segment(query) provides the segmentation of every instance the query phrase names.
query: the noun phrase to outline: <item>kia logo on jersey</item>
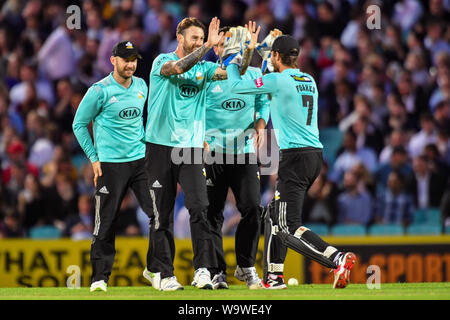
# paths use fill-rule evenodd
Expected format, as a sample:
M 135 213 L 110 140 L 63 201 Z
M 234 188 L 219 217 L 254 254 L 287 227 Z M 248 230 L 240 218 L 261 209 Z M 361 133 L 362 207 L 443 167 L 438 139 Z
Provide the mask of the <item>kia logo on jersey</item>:
M 199 89 L 197 86 L 193 85 L 187 85 L 185 84 L 180 86 L 180 95 L 186 98 L 190 98 L 196 96 L 199 91 Z
M 243 109 L 245 106 L 245 101 L 241 100 L 242 99 L 234 98 L 236 99 L 231 99 L 225 100 L 222 104 L 222 108 L 226 110 L 233 111 L 237 111 Z
M 130 107 L 122 110 L 121 110 L 119 114 L 120 118 L 125 119 L 133 119 L 139 117 L 141 114 L 141 110 L 135 107 Z

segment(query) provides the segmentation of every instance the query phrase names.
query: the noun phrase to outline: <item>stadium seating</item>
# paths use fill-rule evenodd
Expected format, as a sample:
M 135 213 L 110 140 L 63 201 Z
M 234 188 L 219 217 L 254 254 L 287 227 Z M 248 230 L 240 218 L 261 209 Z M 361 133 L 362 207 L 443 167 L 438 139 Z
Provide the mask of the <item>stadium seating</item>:
M 337 153 L 342 143 L 342 132 L 336 127 L 328 127 L 320 129 L 320 140 L 324 146 L 323 150 L 324 158 L 328 163 L 331 167 L 333 165 L 337 155 Z
M 442 227 L 441 225 L 437 225 L 417 224 L 413 224 L 409 226 L 408 226 L 406 230 L 408 235 L 438 235 L 442 233 Z
M 329 231 L 329 227 L 325 224 L 321 223 L 308 223 L 310 224 L 305 224 L 305 226 L 315 233 L 321 236 L 325 236 L 328 235 Z
M 450 234 L 450 225 L 445 227 L 445 232 L 446 234 Z
M 29 234 L 30 238 L 35 239 L 53 239 L 60 238 L 61 236 L 61 231 L 55 227 L 50 225 L 46 225 L 42 226 L 37 226 L 30 229 Z
M 440 210 L 437 208 L 430 208 L 426 209 L 417 209 L 414 214 L 414 224 L 419 224 L 424 225 L 422 224 L 431 225 L 441 225 L 442 222 Z
M 331 229 L 331 235 L 336 236 L 362 236 L 366 235 L 366 230 L 365 226 L 356 224 L 335 224 Z
M 404 231 L 404 229 L 402 225 L 396 224 L 374 224 L 368 228 L 368 234 L 371 235 L 375 236 L 382 235 L 403 235 Z

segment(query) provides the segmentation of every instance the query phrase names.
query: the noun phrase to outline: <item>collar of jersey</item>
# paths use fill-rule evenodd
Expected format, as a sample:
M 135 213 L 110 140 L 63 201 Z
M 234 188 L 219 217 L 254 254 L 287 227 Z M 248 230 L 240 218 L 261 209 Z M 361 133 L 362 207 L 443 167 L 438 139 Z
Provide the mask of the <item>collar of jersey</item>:
M 126 88 L 120 84 L 115 80 L 113 76 L 113 72 L 112 71 L 109 75 L 111 79 L 111 80 L 115 85 L 120 87 L 125 90 L 127 90 L 131 89 L 135 82 L 134 80 L 134 76 L 132 76 L 132 80 L 130 86 L 127 88 Z

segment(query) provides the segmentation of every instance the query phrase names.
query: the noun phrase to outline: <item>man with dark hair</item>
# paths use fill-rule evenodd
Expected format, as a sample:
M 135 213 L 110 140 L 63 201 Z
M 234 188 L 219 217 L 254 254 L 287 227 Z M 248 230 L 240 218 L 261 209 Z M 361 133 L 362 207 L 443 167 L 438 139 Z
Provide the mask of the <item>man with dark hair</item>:
M 151 218 L 151 203 L 144 166 L 145 158 L 144 130 L 142 116 L 148 89 L 144 80 L 133 76 L 137 63 L 137 59 L 141 57 L 133 43 L 125 40 L 116 44 L 113 49 L 110 61 L 115 69 L 108 76 L 91 86 L 80 103 L 73 122 L 73 131 L 81 147 L 92 164 L 94 174 L 95 196 L 95 223 L 91 248 L 92 277 L 90 291 L 107 291 L 107 283 L 112 270 L 115 254 L 115 223 L 120 206 L 128 188 L 132 189 L 144 211 Z M 93 121 L 94 146 L 87 126 Z
M 250 80 L 242 80 L 239 74 L 237 64 L 230 64 L 227 68 L 232 93 L 255 94 L 271 94 L 271 117 L 280 149 L 280 159 L 276 189 L 273 201 L 266 209 L 264 234 L 265 238 L 264 251 L 264 286 L 269 289 L 279 289 L 286 288 L 283 277 L 284 263 L 288 247 L 311 258 L 328 267 L 335 269 L 334 288 L 345 288 L 349 281 L 350 270 L 356 261 L 356 256 L 352 252 L 344 253 L 331 246 L 310 230 L 302 225 L 302 211 L 305 194 L 320 172 L 323 160 L 322 155 L 322 145 L 319 139 L 319 132 L 317 123 L 318 97 L 317 87 L 313 77 L 297 69 L 295 62 L 298 57 L 300 48 L 297 40 L 287 34 L 276 37 L 271 47 L 271 61 L 275 72 Z
M 149 280 L 156 289 L 165 290 L 162 284 L 171 279 L 171 291 L 183 288 L 175 279 L 173 261 L 175 254 L 175 245 L 173 231 L 174 207 L 178 182 L 185 193 L 185 205 L 190 215 L 190 226 L 194 257 L 193 262 L 195 270 L 193 285 L 200 289 L 213 289 L 209 268 L 216 267 L 217 262 L 210 230 L 206 217 L 208 203 L 206 187 L 205 171 L 202 158 L 205 126 L 205 109 L 206 85 L 208 81 L 226 79 L 226 72 L 215 63 L 200 61 L 206 53 L 222 39 L 224 32 L 219 32 L 220 22 L 216 17 L 210 21 L 207 42 L 204 42 L 205 34 L 203 23 L 195 18 L 184 18 L 177 27 L 177 49 L 173 52 L 161 54 L 154 60 L 150 76 L 150 88 L 148 106 L 148 116 L 145 139 L 147 143 L 146 158 L 146 166 L 153 206 L 154 218 L 151 222 L 150 233 L 149 252 L 147 258 L 147 266 L 143 273 L 144 277 Z M 244 57 L 248 66 L 253 50 L 245 50 Z

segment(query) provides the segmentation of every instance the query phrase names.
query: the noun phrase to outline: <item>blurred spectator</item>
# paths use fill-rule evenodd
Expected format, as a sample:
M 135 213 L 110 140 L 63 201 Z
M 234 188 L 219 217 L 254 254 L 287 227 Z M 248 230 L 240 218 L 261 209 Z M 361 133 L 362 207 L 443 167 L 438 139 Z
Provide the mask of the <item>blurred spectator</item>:
M 447 183 L 449 179 L 450 173 L 450 166 L 442 160 L 441 156 L 437 147 L 435 144 L 430 144 L 425 146 L 425 150 L 424 154 L 427 160 L 427 164 L 430 172 L 436 174 L 438 178 L 436 182 L 436 188 L 439 188 L 441 190 L 445 189 Z
M 160 22 L 158 18 L 161 12 L 162 14 L 163 10 L 163 1 L 161 0 L 148 0 L 147 2 L 148 6 L 148 10 L 144 16 L 143 18 L 145 31 L 148 35 L 151 35 L 158 34 L 160 30 Z
M 18 212 L 20 216 L 20 220 L 23 228 L 27 231 L 32 227 L 37 225 L 50 224 L 52 222 L 47 220 L 47 205 L 44 198 L 43 193 L 42 187 L 39 182 L 37 178 L 31 174 L 27 174 L 25 178 L 24 188 L 22 189 L 18 195 Z
M 357 138 L 356 145 L 358 149 L 363 148 L 368 148 L 374 150 L 378 155 L 383 147 L 383 136 L 379 130 L 371 123 L 368 118 L 360 116 L 352 125 L 352 129 L 355 134 Z
M 52 177 L 51 184 L 45 185 L 44 182 L 48 183 L 50 179 L 42 181 L 42 187 L 44 200 L 47 208 L 46 213 L 46 218 L 47 224 L 52 224 L 62 232 L 64 231 L 65 227 L 64 221 L 69 215 L 73 215 L 77 213 L 78 209 L 77 207 L 78 197 L 77 191 L 73 182 L 68 175 L 61 173 L 56 173 L 54 177 Z
M 8 124 L 11 125 L 21 136 L 24 132 L 24 121 L 19 113 L 11 108 L 9 108 L 9 99 L 7 95 L 7 94 L 0 93 L 0 116 L 2 123 L 2 127 L 5 127 L 7 123 Z
M 24 173 L 30 173 L 37 177 L 39 176 L 39 171 L 37 167 L 27 161 L 26 157 L 26 153 L 25 146 L 21 141 L 14 141 L 8 145 L 7 150 L 7 155 L 8 157 L 3 165 L 7 165 L 3 168 L 2 177 L 3 182 L 7 185 L 11 183 L 11 180 L 15 179 L 13 171 L 19 170 L 23 169 Z M 15 166 L 14 168 L 11 166 Z
M 123 200 L 115 221 L 115 232 L 117 236 L 137 236 L 141 235 L 140 227 L 139 223 L 137 219 L 137 208 L 133 204 L 133 199 L 131 193 L 128 191 Z
M 354 108 L 353 103 L 353 95 L 354 89 L 352 84 L 346 80 L 336 82 L 332 89 L 331 86 L 325 94 L 326 104 L 327 110 L 326 117 L 328 118 L 324 119 L 324 115 L 322 112 L 320 125 L 324 126 L 337 126 L 340 121 L 344 118 L 347 117 Z
M 392 130 L 399 129 L 407 131 L 415 131 L 415 124 L 413 119 L 409 118 L 406 110 L 405 106 L 401 100 L 400 96 L 394 93 L 390 93 L 387 98 L 387 104 L 389 112 L 387 116 L 384 120 L 384 127 L 386 131 L 390 133 Z
M 438 104 L 435 109 L 433 115 L 434 120 L 438 129 L 441 131 L 448 131 L 450 127 L 450 99 L 446 100 L 448 101 L 444 101 Z
M 434 113 L 439 105 L 443 103 L 447 105 L 450 98 L 450 71 L 448 68 L 447 71 L 439 74 L 437 76 L 435 89 L 432 91 L 431 96 L 429 101 L 430 111 Z
M 57 145 L 54 150 L 52 160 L 47 163 L 42 169 L 41 180 L 42 186 L 50 188 L 55 185 L 57 176 L 58 174 L 62 174 L 68 177 L 72 182 L 77 181 L 77 172 L 76 168 L 72 164 L 70 156 L 67 151 L 61 145 Z
M 91 239 L 94 225 L 92 209 L 92 203 L 91 196 L 87 194 L 81 194 L 78 199 L 78 213 L 74 215 L 72 214 L 68 216 L 65 220 L 65 225 L 64 236 L 72 237 L 70 239 L 76 240 Z
M 438 19 L 434 19 L 430 18 L 426 24 L 426 36 L 424 40 L 424 44 L 426 48 L 430 51 L 430 54 L 432 58 L 432 62 L 436 64 L 436 54 L 441 51 L 450 52 L 450 44 L 443 38 L 443 34 L 445 30 L 445 26 L 446 26 L 445 22 Z
M 305 199 L 305 202 L 303 210 L 303 218 L 305 222 L 312 223 L 324 223 L 330 225 L 334 224 L 337 219 L 336 213 L 337 211 L 337 200 L 338 190 L 336 184 L 328 179 L 328 172 L 329 168 L 327 163 L 324 161 L 320 174 L 307 192 Z
M 86 194 L 90 195 L 94 194 L 95 190 L 93 179 L 94 179 L 94 174 L 91 163 L 87 161 L 82 165 L 81 169 L 81 173 L 78 179 L 78 183 L 77 188 L 79 194 Z
M 159 16 L 160 25 L 159 42 L 159 52 L 165 53 L 170 52 L 175 50 L 177 46 L 177 42 L 174 31 L 174 20 L 173 16 L 166 12 L 162 12 Z
M 75 56 L 70 35 L 73 31 L 66 26 L 66 22 L 64 19 L 60 26 L 53 31 L 46 40 L 38 52 L 37 56 L 39 67 L 46 77 L 47 78 L 53 81 L 70 76 L 74 73 L 76 64 Z
M 450 166 L 450 138 L 448 133 L 450 129 L 440 129 L 438 133 L 437 140 L 436 144 L 441 158 L 443 162 L 445 162 L 447 166 Z
M 401 147 L 405 145 L 407 140 L 406 141 L 406 136 L 404 131 L 400 129 L 396 129 L 391 132 L 391 133 L 388 140 L 385 144 L 385 145 L 380 154 L 379 159 L 379 164 L 382 165 L 389 162 L 391 158 L 393 150 L 397 147 Z
M 357 141 L 357 138 L 355 134 L 352 130 L 348 130 L 344 135 L 343 142 L 343 150 L 341 154 L 337 157 L 332 170 L 330 177 L 331 180 L 336 183 L 339 184 L 345 172 L 349 170 L 357 164 L 360 163 L 364 163 L 367 168 L 372 172 L 376 171 L 377 163 L 377 157 L 375 152 L 371 148 L 362 147 L 358 149 L 356 145 Z
M 261 35 L 263 40 L 265 36 L 275 27 L 276 22 L 271 8 L 269 0 L 255 0 L 253 5 L 249 6 L 245 12 L 244 21 L 247 22 L 250 20 L 255 21 L 258 26 L 261 26 L 260 37 Z
M 306 0 L 292 0 L 290 6 L 290 11 L 286 15 L 284 19 L 282 28 L 284 32 L 291 35 L 295 38 L 299 40 L 303 40 L 307 36 L 312 37 L 316 32 L 315 24 L 313 19 L 312 19 L 307 11 L 306 6 Z
M 28 62 L 21 65 L 20 70 L 20 82 L 15 85 L 11 88 L 10 95 L 11 104 L 15 107 L 22 104 L 22 105 L 27 102 L 27 98 L 30 98 L 31 94 L 35 94 L 37 98 L 45 100 L 51 105 L 53 105 L 55 100 L 53 89 L 51 85 L 47 80 L 38 78 L 37 71 L 37 64 L 30 62 Z
M 94 5 L 91 9 L 85 10 L 84 11 L 86 17 L 87 37 L 90 39 L 98 41 L 102 40 L 104 27 L 102 18 L 100 8 Z
M 405 106 L 409 118 L 416 122 L 420 114 L 428 111 L 426 107 L 427 105 L 426 101 L 426 96 L 422 86 L 415 87 L 413 82 L 411 73 L 407 70 L 403 70 L 400 74 L 397 86 L 398 92 L 402 101 Z
M 414 208 L 412 196 L 406 192 L 405 187 L 407 183 L 399 171 L 393 171 L 388 175 L 387 188 L 380 196 L 377 201 L 378 208 L 377 209 L 377 217 L 376 219 L 378 223 L 390 223 L 399 224 L 406 226 L 412 222 L 414 213 Z
M 129 11 L 122 11 L 118 12 L 113 21 L 111 21 L 111 26 L 105 28 L 98 50 L 97 59 L 96 64 L 99 71 L 100 71 L 104 77 L 114 69 L 110 61 L 111 52 L 115 44 L 122 40 L 122 33 L 130 27 L 133 21 L 133 14 Z
M 407 55 L 404 66 L 407 71 L 410 72 L 413 84 L 419 87 L 425 87 L 429 85 L 429 73 L 427 68 L 426 59 L 422 50 L 416 50 L 410 51 Z
M 450 226 L 450 179 L 449 179 L 440 204 L 440 208 L 442 219 L 443 223 L 444 221 L 444 226 L 446 227 Z
M 32 111 L 28 114 L 27 121 L 27 132 L 29 135 L 29 140 L 32 138 L 33 142 L 28 142 L 31 147 L 29 157 L 29 161 L 33 164 L 40 169 L 49 162 L 52 158 L 55 145 L 57 131 L 57 127 L 52 123 L 48 123 L 43 117 L 39 116 L 37 112 Z
M 351 169 L 358 181 L 358 189 L 361 190 L 365 190 L 369 191 L 372 196 L 376 196 L 376 187 L 374 175 L 367 169 L 364 163 L 358 163 L 352 168 Z
M 240 25 L 243 18 L 243 14 L 246 8 L 245 4 L 238 0 L 227 0 L 223 1 L 220 7 L 220 14 L 221 26 L 227 26 L 231 27 Z
M 0 239 L 7 238 L 20 238 L 24 236 L 24 235 L 18 214 L 14 212 L 7 212 L 3 218 L 0 222 Z
M 369 128 L 367 128 L 375 134 L 377 128 L 381 127 L 381 119 L 376 118 L 376 117 L 372 112 L 372 107 L 368 99 L 364 95 L 360 94 L 355 94 L 353 97 L 354 111 L 344 118 L 339 122 L 339 129 L 342 131 L 346 131 L 351 128 L 358 119 L 363 118 L 370 122 L 369 124 L 368 122 Z
M 414 197 L 415 207 L 422 209 L 433 207 L 439 207 L 444 190 L 441 179 L 436 172 L 431 172 L 428 166 L 426 157 L 422 155 L 414 158 L 413 163 L 414 176 L 410 188 L 410 192 Z
M 235 198 L 231 190 L 229 190 L 224 210 L 223 211 L 223 219 L 224 217 L 222 228 L 222 234 L 225 236 L 233 236 L 235 233 L 239 222 L 241 218 L 241 213 L 237 210 Z
M 402 179 L 408 186 L 411 181 L 413 177 L 413 171 L 411 167 L 408 162 L 408 155 L 406 150 L 403 146 L 399 146 L 393 148 L 392 154 L 389 163 L 384 164 L 380 166 L 377 170 L 375 174 L 377 185 L 377 193 L 383 192 L 387 186 L 389 176 L 391 172 L 396 171 L 402 174 Z
M 423 13 L 423 9 L 421 3 L 417 0 L 402 0 L 395 3 L 394 10 L 393 21 L 396 21 L 401 27 L 403 31 L 406 31 L 413 27 L 415 23 L 419 20 Z
M 420 124 L 421 130 L 413 135 L 410 140 L 408 146 L 409 153 L 411 157 L 416 157 L 422 154 L 426 145 L 432 143 L 436 143 L 437 139 L 437 133 L 434 125 L 432 116 L 429 114 L 423 114 L 420 119 Z
M 400 28 L 396 24 L 391 23 L 386 27 L 384 36 L 382 39 L 382 46 L 383 54 L 388 62 L 394 61 L 403 62 L 406 56 L 406 51 L 403 45 L 402 37 Z
M 320 38 L 328 37 L 335 38 L 339 38 L 344 27 L 343 23 L 340 19 L 338 14 L 333 6 L 329 1 L 323 1 L 318 4 L 317 11 L 317 20 L 318 18 L 317 27 L 317 33 Z
M 338 215 L 337 222 L 347 224 L 359 224 L 366 225 L 371 221 L 373 214 L 373 201 L 370 194 L 359 180 L 355 173 L 352 171 L 347 171 L 344 176 L 344 191 L 338 197 L 337 203 L 338 205 Z

